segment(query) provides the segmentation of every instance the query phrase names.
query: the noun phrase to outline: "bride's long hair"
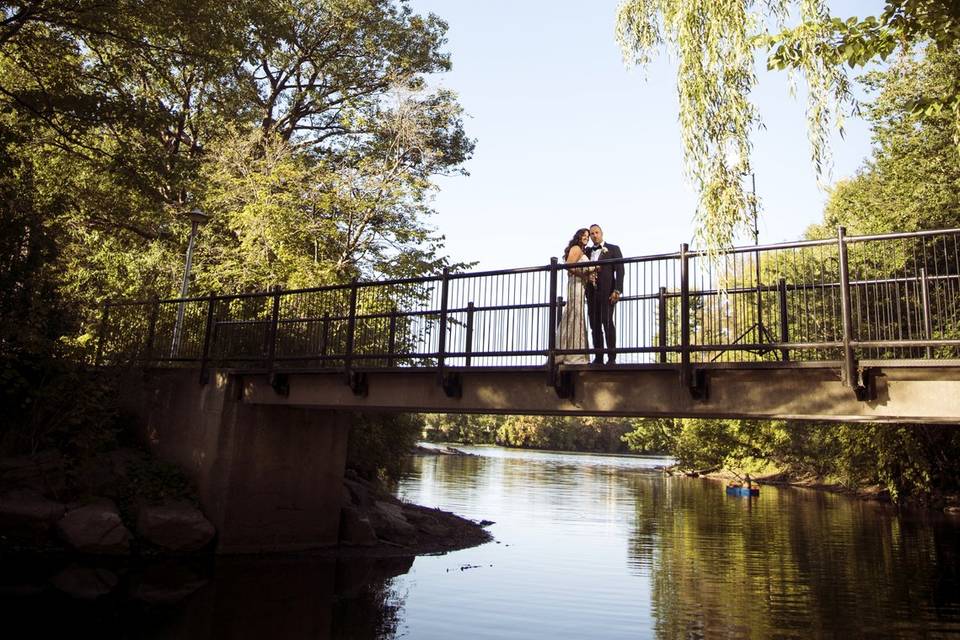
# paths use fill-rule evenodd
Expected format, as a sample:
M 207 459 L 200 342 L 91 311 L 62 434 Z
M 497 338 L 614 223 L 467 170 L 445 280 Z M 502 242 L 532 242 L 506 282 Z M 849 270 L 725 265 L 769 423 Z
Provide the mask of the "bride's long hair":
M 563 255 L 563 259 L 566 261 L 568 255 L 571 248 L 575 246 L 581 246 L 580 241 L 581 236 L 585 233 L 589 233 L 589 228 L 582 228 L 577 230 L 577 231 L 564 250 Z

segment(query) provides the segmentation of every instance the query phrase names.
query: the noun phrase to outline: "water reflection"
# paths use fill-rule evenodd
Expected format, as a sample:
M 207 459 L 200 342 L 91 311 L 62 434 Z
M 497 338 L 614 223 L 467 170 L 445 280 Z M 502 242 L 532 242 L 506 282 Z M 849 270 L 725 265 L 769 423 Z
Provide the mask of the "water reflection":
M 40 637 L 81 634 L 109 638 L 229 638 L 233 639 L 308 638 L 319 640 L 393 638 L 402 615 L 402 599 L 390 590 L 390 579 L 410 570 L 413 557 L 369 559 L 335 559 L 304 556 L 271 556 L 184 560 L 133 565 L 120 561 L 61 559 L 20 557 L 0 560 L 0 614 L 7 629 L 27 629 Z
M 463 628 L 476 638 L 628 638 L 911 637 L 960 634 L 960 584 L 958 576 L 959 523 L 932 514 L 900 514 L 886 506 L 813 491 L 765 487 L 760 499 L 727 498 L 721 484 L 700 479 L 669 478 L 651 470 L 662 460 L 465 448 L 479 457 L 420 457 L 398 491 L 407 499 L 497 521 L 491 529 L 498 543 L 460 552 L 443 559 L 419 558 L 409 574 L 396 579 L 393 586 L 406 595 L 401 631 L 414 638 L 445 638 Z M 445 572 L 461 561 L 480 566 L 476 575 L 451 578 Z
M 631 535 L 630 556 L 638 571 L 650 574 L 656 633 L 660 638 L 853 636 L 903 637 L 960 631 L 960 604 L 957 587 L 958 528 L 937 515 L 899 515 L 889 507 L 811 491 L 765 488 L 761 499 L 726 498 L 719 490 L 705 492 L 703 481 L 673 480 L 668 488 L 634 480 L 636 519 Z

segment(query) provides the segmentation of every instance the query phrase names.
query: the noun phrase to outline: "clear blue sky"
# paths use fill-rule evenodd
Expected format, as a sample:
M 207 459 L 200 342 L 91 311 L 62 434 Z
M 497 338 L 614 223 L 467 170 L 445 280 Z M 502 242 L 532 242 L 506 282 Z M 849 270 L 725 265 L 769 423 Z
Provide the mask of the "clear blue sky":
M 618 0 L 486 0 L 482 2 L 439 0 L 410 0 L 416 12 L 433 12 L 449 23 L 447 51 L 452 54 L 453 70 L 432 81 L 457 92 L 468 115 L 465 130 L 478 141 L 474 157 L 466 164 L 471 176 L 440 179 L 432 223 L 446 238 L 446 251 L 454 260 L 477 261 L 481 269 L 543 264 L 559 253 L 577 228 L 600 222 L 609 241 L 620 245 L 626 256 L 673 251 L 692 238 L 695 195 L 683 175 L 675 80 L 675 63 L 663 54 L 645 72 L 625 67 L 613 34 Z M 826 194 L 818 188 L 810 159 L 802 97 L 789 96 L 787 74 L 758 69 L 760 81 L 755 96 L 767 129 L 756 132 L 753 161 L 761 204 L 760 237 L 762 243 L 797 239 L 808 225 L 820 219 Z M 845 139 L 835 137 L 833 179 L 852 175 L 870 152 L 869 130 L 863 120 L 848 118 Z M 840 15 L 879 14 L 881 0 L 834 2 Z

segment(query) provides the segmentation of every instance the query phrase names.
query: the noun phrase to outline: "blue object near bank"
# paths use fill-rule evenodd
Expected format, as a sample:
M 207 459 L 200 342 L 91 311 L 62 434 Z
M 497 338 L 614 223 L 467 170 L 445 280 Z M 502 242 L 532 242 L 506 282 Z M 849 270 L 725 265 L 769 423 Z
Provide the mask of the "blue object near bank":
M 739 485 L 728 485 L 726 488 L 726 494 L 730 496 L 747 497 L 758 497 L 760 492 L 759 487 L 750 487 Z

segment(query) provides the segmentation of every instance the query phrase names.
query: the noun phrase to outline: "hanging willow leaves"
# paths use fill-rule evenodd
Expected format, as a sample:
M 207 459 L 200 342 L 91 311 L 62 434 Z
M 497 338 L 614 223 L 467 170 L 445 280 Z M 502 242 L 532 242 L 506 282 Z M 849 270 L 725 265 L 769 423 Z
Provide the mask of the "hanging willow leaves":
M 679 63 L 677 75 L 681 133 L 686 170 L 699 194 L 696 216 L 698 237 L 712 252 L 730 243 L 735 233 L 748 221 L 752 203 L 743 186 L 744 176 L 751 172 L 750 135 L 762 122 L 749 97 L 755 83 L 754 52 L 763 49 L 769 50 L 768 67 L 800 72 L 807 85 L 807 117 L 812 159 L 820 182 L 829 172 L 830 160 L 828 138 L 833 127 L 842 131 L 844 104 L 853 104 L 846 69 L 884 58 L 899 48 L 908 51 L 913 43 L 928 42 L 938 48 L 954 47 L 960 38 L 960 5 L 942 0 L 888 0 L 880 16 L 842 20 L 832 16 L 823 0 L 625 0 L 618 10 L 617 37 L 628 64 L 647 65 L 658 50 L 665 48 L 677 56 Z M 960 128 L 960 100 L 956 94 L 932 101 L 918 96 L 915 112 L 921 115 L 950 107 Z M 796 26 L 786 28 L 791 15 L 800 19 Z

